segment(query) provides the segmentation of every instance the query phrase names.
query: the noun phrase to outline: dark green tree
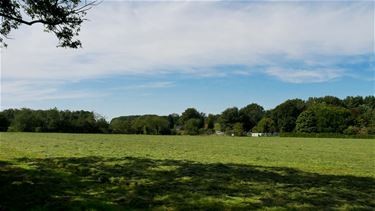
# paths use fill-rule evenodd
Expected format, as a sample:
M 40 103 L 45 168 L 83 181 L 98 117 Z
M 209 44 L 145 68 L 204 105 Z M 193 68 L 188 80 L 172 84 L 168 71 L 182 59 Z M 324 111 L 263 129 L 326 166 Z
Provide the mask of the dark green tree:
M 253 103 L 244 107 L 239 110 L 239 116 L 240 120 L 243 125 L 243 129 L 246 131 L 250 131 L 262 118 L 264 116 L 265 112 L 263 107 L 255 103 Z
M 294 130 L 296 123 L 296 119 L 305 108 L 305 104 L 303 100 L 297 99 L 291 99 L 293 100 L 288 100 L 277 106 L 276 108 L 272 110 L 271 115 L 272 118 L 275 122 L 276 126 L 276 130 L 280 132 L 291 132 Z
M 111 129 L 113 133 L 117 133 L 132 134 L 137 132 L 133 129 L 133 122 L 140 116 L 123 116 L 121 117 L 117 117 L 112 119 L 110 123 L 110 129 Z
M 296 132 L 305 133 L 312 133 L 317 132 L 317 119 L 314 112 L 311 110 L 306 110 L 299 115 L 296 121 Z
M 168 115 L 167 119 L 168 118 L 169 127 L 170 129 L 174 129 L 177 125 L 178 127 L 179 121 L 180 116 L 178 114 L 174 113 L 169 115 Z
M 63 47 L 76 48 L 81 46 L 81 42 L 76 38 L 79 34 L 81 25 L 88 10 L 96 5 L 96 1 L 68 0 L 0 0 L 0 16 L 2 20 L 0 28 L 0 41 L 5 47 L 4 38 L 8 38 L 8 37 L 12 30 L 17 29 L 22 24 L 27 25 L 42 24 L 44 27 L 44 31 L 54 33 L 59 41 L 58 47 Z
M 356 108 L 363 104 L 364 100 L 363 97 L 359 96 L 350 96 L 346 97 L 343 101 L 343 104 L 346 108 L 351 109 Z
M 201 127 L 201 119 L 192 118 L 190 119 L 186 122 L 184 127 L 185 129 L 185 133 L 189 135 L 197 135 L 199 134 L 199 130 Z
M 18 132 L 34 132 L 36 127 L 39 127 L 39 125 L 38 125 L 34 115 L 33 114 L 32 110 L 28 109 L 22 109 L 16 112 L 13 120 L 10 125 L 8 129 L 9 131 Z
M 326 105 L 321 104 L 319 105 L 315 105 L 314 107 L 310 108 L 313 113 L 314 111 L 316 118 L 316 124 L 317 132 L 330 133 L 342 133 L 348 126 L 351 121 L 351 114 L 349 110 L 345 108 L 341 107 Z
M 215 115 L 211 114 L 209 114 L 205 120 L 207 130 L 208 129 L 212 129 L 210 130 L 214 129 L 215 122 L 217 121 L 217 117 Z
M 2 113 L 4 112 L 0 112 L 0 131 L 7 131 L 10 124 L 10 122 L 8 118 Z
M 322 104 L 336 106 L 343 106 L 343 101 L 340 99 L 334 96 L 326 96 L 322 97 L 311 97 L 306 101 L 307 106 L 311 106 L 315 104 Z
M 222 125 L 222 129 L 225 131 L 228 131 L 233 129 L 233 126 L 235 123 L 240 121 L 239 115 L 239 111 L 237 107 L 231 107 L 233 108 L 228 108 L 222 112 L 219 119 L 219 123 Z
M 182 113 L 180 118 L 183 124 L 189 120 L 190 119 L 203 119 L 205 114 L 201 113 L 194 108 L 188 108 Z
M 243 124 L 238 122 L 234 124 L 233 127 L 233 134 L 236 136 L 242 136 L 244 135 L 244 131 Z
M 267 117 L 263 117 L 258 123 L 252 130 L 252 132 L 265 133 L 272 133 L 276 131 L 275 123 L 274 122 L 271 118 Z

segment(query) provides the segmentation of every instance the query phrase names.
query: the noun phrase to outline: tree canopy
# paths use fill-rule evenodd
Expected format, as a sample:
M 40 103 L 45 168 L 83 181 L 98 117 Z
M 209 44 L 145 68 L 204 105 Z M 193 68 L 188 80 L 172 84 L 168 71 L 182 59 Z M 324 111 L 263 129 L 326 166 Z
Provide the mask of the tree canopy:
M 86 12 L 98 3 L 95 1 L 71 0 L 0 0 L 0 15 L 1 19 L 0 32 L 0 43 L 5 47 L 8 45 L 4 42 L 4 38 L 8 38 L 12 30 L 16 29 L 22 24 L 27 25 L 42 24 L 44 27 L 44 31 L 52 33 L 56 36 L 59 41 L 57 46 L 60 47 L 76 48 L 81 47 L 81 42 L 77 37 L 79 34 L 81 25 L 85 20 Z
M 20 109 L 7 109 L 0 112 L 0 131 L 52 132 L 89 133 L 113 133 L 167 135 L 172 134 L 183 134 L 194 135 L 205 134 L 209 135 L 214 133 L 241 136 L 251 132 L 274 133 L 274 132 L 302 134 L 329 133 L 351 135 L 361 135 L 375 134 L 375 96 L 364 97 L 358 96 L 341 99 L 331 96 L 310 98 L 306 101 L 299 99 L 287 100 L 274 108 L 266 111 L 260 105 L 252 103 L 242 108 L 232 107 L 226 109 L 220 114 L 206 114 L 199 111 L 195 108 L 188 108 L 180 115 L 174 113 L 166 116 L 152 115 L 136 115 L 115 117 L 109 123 L 100 115 L 87 111 L 60 111 L 56 109 L 42 110 Z

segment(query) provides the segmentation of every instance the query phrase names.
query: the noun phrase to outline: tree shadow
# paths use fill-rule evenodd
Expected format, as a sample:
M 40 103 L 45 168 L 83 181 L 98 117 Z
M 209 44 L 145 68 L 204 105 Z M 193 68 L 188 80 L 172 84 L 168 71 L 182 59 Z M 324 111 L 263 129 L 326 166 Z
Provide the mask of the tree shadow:
M 22 158 L 16 161 L 28 165 L 28 169 L 17 167 L 9 163 L 0 161 L 0 210 L 85 210 L 89 209 L 98 210 L 122 210 L 126 209 L 167 210 L 239 210 L 262 209 L 329 210 L 333 209 L 350 210 L 375 210 L 375 178 L 366 177 L 323 175 L 305 172 L 291 168 L 277 167 L 268 167 L 233 164 L 207 164 L 188 161 L 166 160 L 157 160 L 131 157 L 117 158 L 88 157 L 76 158 L 59 158 L 35 159 Z

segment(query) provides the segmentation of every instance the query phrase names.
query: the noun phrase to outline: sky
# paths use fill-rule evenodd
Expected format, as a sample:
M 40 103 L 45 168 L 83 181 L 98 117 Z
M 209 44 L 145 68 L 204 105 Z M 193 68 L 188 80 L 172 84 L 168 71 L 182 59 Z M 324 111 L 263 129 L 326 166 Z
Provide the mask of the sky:
M 80 49 L 56 48 L 57 40 L 52 34 L 44 33 L 41 25 L 23 26 L 11 33 L 7 48 L 1 48 L 1 109 L 18 108 L 47 109 L 51 108 L 94 111 L 109 119 L 120 115 L 182 113 L 187 107 L 194 107 L 204 113 L 220 113 L 226 108 L 235 106 L 240 108 L 251 103 L 258 103 L 268 110 L 288 99 L 332 95 L 338 97 L 375 95 L 374 1 L 305 1 L 301 2 L 285 1 L 123 1 L 105 1 L 88 12 L 88 21 L 83 24 L 79 38 L 84 46 Z

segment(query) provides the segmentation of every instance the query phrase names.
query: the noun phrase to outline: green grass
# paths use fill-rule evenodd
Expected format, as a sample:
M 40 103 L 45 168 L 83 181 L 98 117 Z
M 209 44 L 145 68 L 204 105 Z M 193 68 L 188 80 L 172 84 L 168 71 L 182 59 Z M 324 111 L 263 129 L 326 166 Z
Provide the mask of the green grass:
M 49 210 L 53 209 L 68 210 L 125 210 L 247 210 L 251 209 L 270 210 L 323 210 L 375 210 L 375 140 L 369 139 L 280 138 L 272 137 L 265 138 L 202 136 L 192 137 L 186 136 L 103 135 L 16 133 L 0 133 L 0 210 Z

